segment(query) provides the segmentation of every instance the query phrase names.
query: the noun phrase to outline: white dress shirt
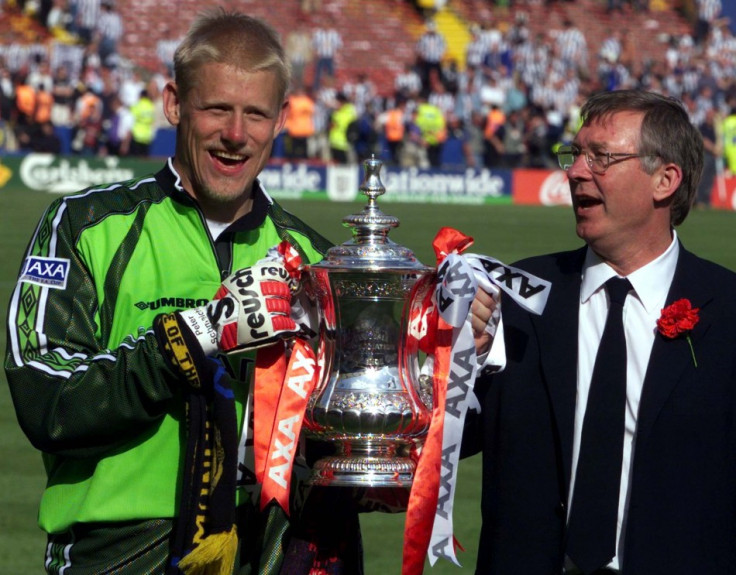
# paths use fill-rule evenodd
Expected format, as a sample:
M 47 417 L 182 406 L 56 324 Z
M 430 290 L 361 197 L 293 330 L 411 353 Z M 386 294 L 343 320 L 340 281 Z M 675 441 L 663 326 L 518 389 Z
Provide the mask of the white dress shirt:
M 626 277 L 634 288 L 629 293 L 624 305 L 623 316 L 627 353 L 627 401 L 625 419 L 625 433 L 617 527 L 617 554 L 608 566 L 619 570 L 625 548 L 623 534 L 627 516 L 630 474 L 635 446 L 638 411 L 645 376 L 656 332 L 656 321 L 660 317 L 674 274 L 679 252 L 677 236 L 673 230 L 672 243 L 661 256 Z M 588 248 L 582 274 L 579 309 L 577 396 L 575 415 L 573 453 L 571 481 L 568 504 L 571 503 L 580 448 L 581 435 L 594 364 L 607 316 L 608 302 L 604 283 L 617 273 Z

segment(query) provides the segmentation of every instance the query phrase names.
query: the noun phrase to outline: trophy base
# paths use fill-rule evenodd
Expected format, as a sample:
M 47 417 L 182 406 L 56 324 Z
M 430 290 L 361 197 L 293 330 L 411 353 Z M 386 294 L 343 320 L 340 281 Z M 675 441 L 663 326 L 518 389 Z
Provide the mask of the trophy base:
M 342 456 L 338 455 L 323 458 L 316 462 L 313 468 L 312 475 L 308 481 L 310 485 L 325 486 L 374 487 L 411 487 L 416 469 L 415 463 L 409 457 L 353 456 Z

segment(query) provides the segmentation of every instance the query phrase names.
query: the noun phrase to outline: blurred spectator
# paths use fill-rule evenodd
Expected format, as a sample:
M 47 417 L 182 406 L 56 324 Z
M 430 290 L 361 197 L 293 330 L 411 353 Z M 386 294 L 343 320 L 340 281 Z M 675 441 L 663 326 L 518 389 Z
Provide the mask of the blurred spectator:
M 556 44 L 557 52 L 562 61 L 563 65 L 574 68 L 581 77 L 588 77 L 588 56 L 587 41 L 582 31 L 575 25 L 571 19 L 568 18 L 563 21 L 563 30 L 557 35 Z
M 510 45 L 517 46 L 525 43 L 529 41 L 531 37 L 531 32 L 528 25 L 528 13 L 521 10 L 517 10 L 514 15 L 514 22 L 507 34 L 507 40 Z
M 53 77 L 49 63 L 47 59 L 43 57 L 29 73 L 27 83 L 37 88 L 41 85 L 46 92 L 53 93 Z
M 84 63 L 80 77 L 80 82 L 93 91 L 97 93 L 101 93 L 104 87 L 104 82 L 102 75 L 101 68 L 99 64 L 99 58 L 95 51 L 86 52 Z M 91 45 L 86 48 L 89 50 Z
M 455 96 L 447 90 L 444 83 L 438 81 L 433 84 L 428 97 L 428 102 L 437 107 L 441 111 L 445 118 L 455 115 L 456 103 Z
M 117 74 L 112 73 L 111 69 L 102 68 L 102 90 L 97 93 L 101 100 L 103 105 L 102 121 L 104 122 L 110 118 L 112 114 L 112 100 L 119 96 L 119 83 Z
M 326 76 L 319 90 L 312 93 L 315 100 L 315 111 L 314 120 L 315 124 L 314 151 L 314 157 L 318 158 L 324 161 L 330 161 L 330 155 L 329 132 L 332 112 L 340 106 L 337 97 L 338 92 L 335 86 L 335 79 Z
M 331 159 L 338 164 L 346 164 L 354 162 L 351 139 L 353 142 L 356 137 L 356 121 L 358 117 L 355 107 L 346 95 L 342 92 L 338 92 L 337 97 L 338 107 L 332 113 L 330 118 L 329 141 Z
M 405 168 L 414 167 L 425 169 L 430 167 L 427 151 L 427 147 L 421 129 L 416 122 L 416 114 L 414 113 L 408 123 L 401 158 L 401 167 Z
M 73 31 L 80 39 L 83 44 L 91 44 L 100 14 L 100 0 L 72 0 L 74 8 L 74 14 L 75 18 Z
M 334 16 L 328 15 L 325 19 L 325 26 L 314 29 L 312 40 L 316 59 L 313 87 L 314 91 L 319 89 L 324 75 L 334 78 L 336 70 L 336 55 L 343 45 L 342 37 L 335 27 Z
M 426 95 L 422 94 L 419 98 L 417 106 L 414 114 L 414 123 L 418 128 L 420 132 L 423 146 L 426 150 L 427 158 L 430 166 L 434 168 L 438 168 L 442 166 L 442 155 L 444 144 L 447 138 L 447 129 L 445 116 L 439 108 L 429 102 Z
M 101 62 L 103 66 L 112 67 L 117 66 L 119 60 L 118 51 L 118 44 L 123 34 L 124 29 L 122 19 L 114 4 L 114 0 L 101 0 L 101 8 L 95 31 L 99 41 L 98 49 Z
M 132 136 L 129 151 L 130 156 L 148 157 L 150 151 L 150 147 L 154 139 L 156 132 L 156 112 L 154 104 L 147 89 L 143 89 L 137 101 L 129 108 L 133 119 L 133 123 L 131 131 Z
M 493 74 L 499 76 L 508 76 L 513 67 L 513 57 L 508 43 L 502 40 L 498 42 L 493 42 L 489 44 L 484 57 L 483 64 L 484 69 L 487 74 Z
M 721 0 L 695 0 L 697 8 L 697 16 L 694 33 L 694 40 L 697 45 L 701 45 L 705 41 L 714 25 L 714 23 L 721 17 L 722 5 Z
M 286 37 L 284 49 L 292 70 L 292 82 L 294 86 L 304 86 L 306 69 L 313 59 L 313 51 L 312 40 L 303 23 L 300 22 L 295 29 L 289 31 Z
M 144 90 L 146 84 L 142 78 L 140 71 L 136 68 L 134 68 L 125 73 L 121 81 L 119 92 L 123 105 L 130 109 L 138 100 L 142 91 Z
M 597 73 L 601 84 L 605 85 L 611 73 L 615 66 L 620 60 L 622 52 L 622 32 L 617 29 L 613 29 L 607 28 L 605 34 L 605 36 L 601 43 L 597 56 Z
M 483 85 L 483 75 L 479 69 L 467 68 L 458 74 L 458 88 L 455 97 L 455 114 L 465 125 L 466 130 L 470 119 L 472 111 L 481 109 L 481 103 L 480 92 Z
M 347 82 L 343 85 L 342 90 L 355 106 L 357 115 L 362 115 L 369 106 L 374 106 L 378 98 L 377 91 L 375 85 L 366 73 L 359 73 L 354 82 Z
M 46 19 L 46 25 L 55 37 L 63 41 L 70 42 L 75 39 L 74 30 L 74 15 L 71 8 L 71 0 L 53 0 L 52 6 Z
M 123 103 L 118 95 L 111 101 L 111 108 L 112 112 L 110 118 L 105 122 L 104 129 L 105 155 L 114 156 L 128 156 L 132 135 L 133 117 L 130 111 Z
M 484 130 L 484 159 L 483 163 L 486 168 L 497 168 L 501 166 L 504 153 L 504 143 L 506 116 L 501 108 L 499 103 L 492 103 L 485 119 Z
M 39 84 L 36 88 L 35 93 L 35 107 L 33 115 L 33 123 L 37 125 L 47 123 L 51 123 L 52 111 L 54 100 L 53 95 L 47 90 L 43 84 Z
M 163 91 L 159 87 L 159 83 L 155 77 L 151 77 L 146 84 L 146 89 L 153 104 L 154 112 L 154 139 L 155 137 L 155 133 L 160 129 L 165 129 L 170 127 L 170 124 L 164 112 L 163 97 Z
M 38 153 L 42 153 L 61 154 L 61 141 L 55 130 L 54 126 L 50 120 L 37 124 L 33 133 L 30 144 L 30 149 Z
M 27 82 L 28 74 L 23 71 L 19 71 L 15 76 L 14 83 L 15 104 L 14 109 L 14 114 L 12 114 L 11 119 L 19 130 L 27 129 L 33 122 L 36 103 L 36 96 L 34 87 Z
M 66 67 L 70 78 L 75 82 L 80 79 L 84 61 L 85 47 L 77 44 L 69 44 L 59 41 L 54 41 L 49 55 L 49 59 L 52 70 L 55 72 L 61 67 Z
M 294 89 L 289 97 L 289 104 L 285 127 L 287 136 L 286 155 L 292 159 L 307 159 L 310 155 L 310 140 L 315 136 L 315 102 L 303 85 L 298 84 Z
M 374 155 L 378 155 L 380 151 L 378 148 L 379 138 L 377 114 L 375 110 L 377 105 L 375 102 L 370 102 L 359 115 L 354 123 L 354 127 L 348 131 L 349 139 L 355 153 L 355 160 L 360 162 Z
M 481 33 L 482 42 L 484 43 L 486 55 L 483 61 L 486 61 L 489 51 L 498 51 L 504 41 L 503 34 L 493 22 L 491 13 L 487 12 L 482 18 Z
M 717 160 L 721 155 L 722 152 L 716 128 L 717 121 L 715 108 L 711 107 L 705 111 L 705 117 L 698 127 L 703 138 L 704 150 L 704 163 L 703 170 L 695 202 L 695 207 L 706 208 L 710 207 L 711 201 L 711 195 L 717 174 Z
M 486 43 L 485 43 L 481 34 L 481 27 L 477 24 L 472 24 L 470 27 L 471 38 L 466 47 L 465 54 L 465 66 L 474 69 L 479 69 L 482 65 L 484 61 L 487 49 Z
M 520 77 L 515 74 L 508 85 L 505 92 L 506 98 L 503 107 L 504 111 L 508 113 L 512 111 L 516 111 L 521 110 L 528 105 L 528 100 L 526 92 L 526 88 L 520 81 Z
M 424 90 L 428 90 L 433 79 L 442 81 L 442 61 L 447 51 L 447 45 L 444 37 L 438 32 L 436 23 L 430 19 L 425 26 L 425 30 L 416 43 L 415 50 L 417 61 L 418 71 L 422 84 Z
M 165 24 L 161 32 L 161 36 L 156 43 L 156 54 L 159 61 L 162 65 L 166 67 L 167 71 L 166 75 L 169 77 L 173 77 L 174 72 L 173 67 L 173 61 L 174 53 L 182 38 L 174 37 L 172 34 L 169 26 Z
M 465 136 L 463 148 L 465 160 L 468 166 L 479 170 L 484 168 L 484 129 L 485 119 L 480 109 L 473 109 L 468 121 L 464 123 L 464 134 Z
M 484 75 L 484 82 L 480 88 L 479 96 L 481 104 L 487 109 L 493 106 L 503 109 L 506 103 L 506 91 L 497 74 Z
M 15 86 L 10 71 L 4 63 L 4 61 L 0 61 L 0 119 L 6 122 L 11 121 L 14 117 L 13 111 L 15 107 Z
M 400 164 L 406 130 L 406 124 L 408 119 L 406 109 L 406 99 L 402 96 L 398 96 L 395 101 L 395 105 L 384 112 L 379 118 L 379 125 L 383 128 L 383 132 L 389 154 L 390 163 L 396 166 Z
M 151 81 L 155 83 L 158 93 L 162 94 L 167 83 L 174 80 L 173 74 L 170 71 L 169 67 L 163 62 L 159 62 L 157 71 L 154 72 L 151 77 Z
M 543 110 L 534 107 L 527 110 L 528 116 L 526 123 L 525 142 L 525 146 L 527 154 L 526 166 L 534 168 L 556 169 L 555 162 L 552 156 L 551 144 L 549 140 L 549 128 L 545 118 Z
M 461 73 L 456 59 L 452 57 L 443 59 L 441 75 L 442 80 L 441 82 L 452 95 L 456 94 L 459 87 Z
M 51 119 L 54 126 L 61 127 L 71 126 L 73 108 L 75 96 L 75 88 L 66 65 L 61 65 L 55 71 L 53 78 L 53 82 L 52 93 L 54 101 L 52 109 L 52 115 Z
M 75 133 L 72 140 L 71 147 L 73 152 L 80 155 L 95 155 L 99 150 L 102 132 L 102 124 L 103 104 L 101 99 L 89 86 L 85 86 L 82 93 L 76 101 L 74 116 Z
M 736 98 L 732 98 L 729 102 L 729 112 L 722 124 L 723 152 L 726 167 L 732 175 L 736 174 Z
M 394 83 L 395 93 L 404 97 L 405 98 L 417 98 L 422 88 L 422 80 L 420 76 L 412 63 L 405 63 L 403 71 L 395 76 Z
M 510 169 L 515 169 L 523 166 L 523 161 L 526 148 L 524 141 L 525 131 L 525 125 L 522 111 L 517 109 L 509 112 L 503 127 L 503 133 L 502 137 L 503 151 L 501 166 Z

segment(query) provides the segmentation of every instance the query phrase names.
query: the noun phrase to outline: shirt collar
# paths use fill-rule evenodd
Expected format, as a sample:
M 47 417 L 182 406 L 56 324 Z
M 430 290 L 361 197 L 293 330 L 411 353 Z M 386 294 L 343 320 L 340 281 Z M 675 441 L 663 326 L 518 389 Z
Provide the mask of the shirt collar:
M 654 313 L 659 311 L 662 299 L 666 296 L 673 278 L 679 253 L 679 244 L 677 234 L 673 229 L 672 242 L 665 252 L 652 261 L 627 276 L 638 298 L 648 313 Z M 602 287 L 607 280 L 617 275 L 615 271 L 588 247 L 583 267 L 580 295 L 581 304 L 585 302 Z
M 259 228 L 263 224 L 273 200 L 267 192 L 259 179 L 256 179 L 253 186 L 253 206 L 250 212 L 228 226 L 227 229 L 233 231 L 241 231 Z M 166 165 L 157 175 L 157 179 L 164 189 L 175 197 L 184 198 L 188 201 L 197 204 L 181 185 L 181 179 L 173 164 L 173 158 L 169 158 Z

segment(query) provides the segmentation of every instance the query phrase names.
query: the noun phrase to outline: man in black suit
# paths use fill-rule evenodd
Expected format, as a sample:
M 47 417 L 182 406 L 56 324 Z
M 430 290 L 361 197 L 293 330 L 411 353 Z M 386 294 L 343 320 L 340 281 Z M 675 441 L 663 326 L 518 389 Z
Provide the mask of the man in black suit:
M 502 334 L 492 345 L 505 345 L 506 363 L 504 370 L 478 379 L 475 389 L 483 408 L 479 418 L 465 430 L 464 455 L 483 449 L 482 526 L 477 574 L 540 575 L 619 573 L 626 575 L 733 575 L 736 571 L 736 274 L 687 252 L 674 229 L 683 222 L 693 204 L 703 164 L 703 141 L 679 102 L 640 90 L 594 94 L 582 109 L 583 124 L 571 145 L 559 149 L 560 166 L 568 172 L 577 233 L 587 245 L 579 250 L 529 258 L 514 265 L 553 283 L 544 314 L 532 315 L 507 298 L 502 305 Z M 603 404 L 611 408 L 613 400 L 598 400 L 594 367 L 614 292 L 606 283 L 612 276 L 628 279 L 622 298 L 625 345 L 621 408 L 586 418 Z M 610 438 L 591 441 L 597 449 L 613 438 L 618 440 L 615 457 L 587 453 L 594 425 L 622 411 L 618 423 L 606 423 Z M 616 487 L 612 502 L 601 493 L 582 501 L 589 468 L 602 473 L 593 482 L 598 489 L 612 476 Z M 598 514 L 594 520 L 578 517 L 584 511 Z M 616 371 L 616 361 L 604 370 L 609 375 Z M 601 356 L 615 359 L 615 352 L 601 352 Z M 613 510 L 607 522 L 604 507 Z

